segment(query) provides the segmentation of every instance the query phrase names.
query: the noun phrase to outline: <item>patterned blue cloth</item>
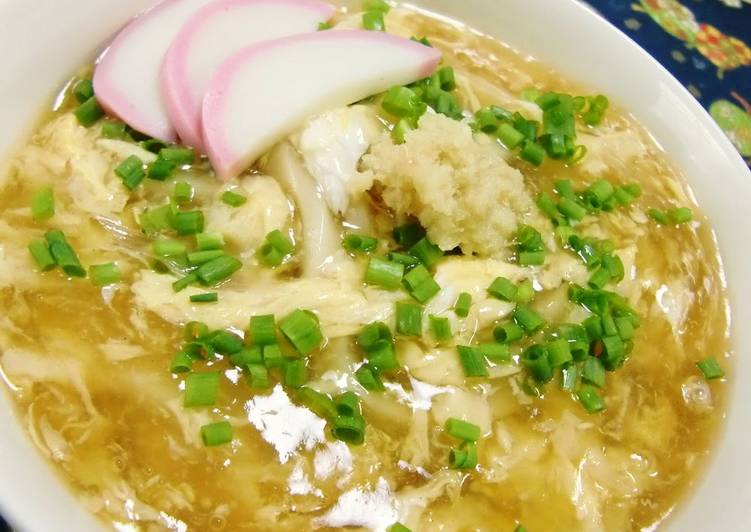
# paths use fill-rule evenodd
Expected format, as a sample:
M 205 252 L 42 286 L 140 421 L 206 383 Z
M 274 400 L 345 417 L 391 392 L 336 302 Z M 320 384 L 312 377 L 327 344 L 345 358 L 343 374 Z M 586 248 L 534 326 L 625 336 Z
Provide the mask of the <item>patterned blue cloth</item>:
M 587 0 L 589 4 L 661 62 L 706 107 L 746 160 L 751 163 L 751 0 Z

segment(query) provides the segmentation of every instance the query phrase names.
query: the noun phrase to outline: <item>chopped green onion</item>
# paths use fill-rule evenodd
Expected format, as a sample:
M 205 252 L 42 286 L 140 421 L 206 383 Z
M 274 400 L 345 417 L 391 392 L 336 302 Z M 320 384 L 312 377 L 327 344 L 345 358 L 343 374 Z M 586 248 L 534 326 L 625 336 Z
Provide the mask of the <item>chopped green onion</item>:
M 554 182 L 554 188 L 555 190 L 561 198 L 565 197 L 573 200 L 577 200 L 576 194 L 574 190 L 572 181 L 569 179 L 562 179 Z
M 548 92 L 536 98 L 535 103 L 543 110 L 547 110 L 560 104 L 561 95 L 553 92 Z
M 623 187 L 616 187 L 614 193 L 614 197 L 616 202 L 621 206 L 625 207 L 631 204 L 636 199 Z
M 225 244 L 222 235 L 218 233 L 199 233 L 195 235 L 196 243 L 196 247 L 198 251 L 219 250 L 223 249 Z
M 364 279 L 365 283 L 380 286 L 389 290 L 395 290 L 400 288 L 404 272 L 404 265 L 386 260 L 376 257 L 370 257 Z
M 318 26 L 318 31 L 324 31 L 332 29 L 334 27 L 332 23 L 326 22 L 320 22 Z
M 555 203 L 551 197 L 546 192 L 542 192 L 537 196 L 536 200 L 536 204 L 541 211 L 549 218 L 554 221 L 558 216 L 558 210 Z
M 258 315 L 250 317 L 249 328 L 249 335 L 253 345 L 265 346 L 275 344 L 277 343 L 275 318 L 273 314 L 268 314 L 266 315 Z
M 364 442 L 365 422 L 362 416 L 349 417 L 341 416 L 337 416 L 332 423 L 332 434 L 336 439 L 352 445 L 359 445 Z
M 343 247 L 348 251 L 355 253 L 368 253 L 375 250 L 378 246 L 378 239 L 370 236 L 351 233 L 344 235 L 343 242 Z
M 402 524 L 398 522 L 390 526 L 387 532 L 413 532 L 409 528 Z
M 191 371 L 194 360 L 189 354 L 183 351 L 181 351 L 175 354 L 170 364 L 170 373 L 187 373 Z
M 517 291 L 515 299 L 516 303 L 525 304 L 530 302 L 534 299 L 535 293 L 533 285 L 531 281 L 527 279 L 518 285 L 517 286 Z
M 187 376 L 185 380 L 184 402 L 184 406 L 188 407 L 211 406 L 215 404 L 219 388 L 220 374 L 217 370 L 212 372 L 194 373 Z
M 281 349 L 277 344 L 263 346 L 262 350 L 263 354 L 263 361 L 265 366 L 270 369 L 277 368 L 282 368 L 284 364 L 284 361 Z
M 486 377 L 489 375 L 487 369 L 484 356 L 478 347 L 458 345 L 457 349 L 464 372 L 467 377 Z
M 385 24 L 383 14 L 383 12 L 379 10 L 374 10 L 365 12 L 362 17 L 363 26 L 366 30 L 375 31 L 385 31 Z
M 175 228 L 180 235 L 193 235 L 203 232 L 205 223 L 204 219 L 204 215 L 202 211 L 188 211 L 186 212 L 177 212 L 174 218 Z
M 588 286 L 593 289 L 600 289 L 604 287 L 611 279 L 611 275 L 607 268 L 601 267 L 593 273 L 590 277 L 588 281 Z
M 393 140 L 395 144 L 403 144 L 406 140 L 406 135 L 410 132 L 415 130 L 416 126 L 413 118 L 401 118 L 393 128 L 391 134 Z
M 544 250 L 542 235 L 533 227 L 522 223 L 518 228 L 515 235 L 519 251 L 539 251 Z
M 52 230 L 44 234 L 49 247 L 49 253 L 68 276 L 73 277 L 86 277 L 86 271 L 82 266 L 74 249 L 71 247 L 62 231 Z
M 284 335 L 301 355 L 307 355 L 319 347 L 322 343 L 324 339 L 320 327 L 318 317 L 312 312 L 298 309 L 294 311 L 280 321 L 279 327 Z
M 55 213 L 55 206 L 54 193 L 52 187 L 45 187 L 35 192 L 32 198 L 31 207 L 32 218 L 36 221 L 42 221 L 53 217 Z
M 557 208 L 563 215 L 570 219 L 578 221 L 582 220 L 586 214 L 586 209 L 576 201 L 566 197 L 560 199 Z
M 670 221 L 668 214 L 661 210 L 654 208 L 650 208 L 648 211 L 648 215 L 660 225 L 669 225 Z
M 269 267 L 276 267 L 281 265 L 284 261 L 284 255 L 266 241 L 256 252 L 256 256 L 260 263 Z
M 148 235 L 152 235 L 161 231 L 174 228 L 174 218 L 175 210 L 172 204 L 168 203 L 154 209 L 142 212 L 139 218 L 139 224 L 144 232 Z
M 190 253 L 187 256 L 188 261 L 191 265 L 198 266 L 206 263 L 223 256 L 224 252 L 221 250 L 208 250 L 206 251 L 198 251 Z
M 583 195 L 585 203 L 592 209 L 601 209 L 613 195 L 615 191 L 614 188 L 610 182 L 604 179 L 599 179 L 587 188 Z
M 361 415 L 360 401 L 358 396 L 354 392 L 348 391 L 334 398 L 334 401 L 338 415 L 346 417 L 352 417 Z
M 565 391 L 571 392 L 574 390 L 578 376 L 577 366 L 573 364 L 567 364 L 561 368 L 561 379 L 560 388 Z
M 233 332 L 226 330 L 219 330 L 212 334 L 209 340 L 210 345 L 219 353 L 229 355 L 242 351 L 244 347 L 243 338 Z
M 264 363 L 263 353 L 260 346 L 253 346 L 249 348 L 242 348 L 242 345 L 240 350 L 231 354 L 230 357 L 230 363 L 240 368 L 244 368 L 251 365 L 259 365 Z
M 532 377 L 539 383 L 546 383 L 553 379 L 553 368 L 550 362 L 549 356 L 547 348 L 541 345 L 534 345 L 524 351 L 522 358 L 522 362 L 529 372 Z
M 72 91 L 75 98 L 79 103 L 83 103 L 90 99 L 90 98 L 94 96 L 94 90 L 92 81 L 89 79 L 80 79 L 74 86 Z
M 164 181 L 172 175 L 177 168 L 177 164 L 171 161 L 158 158 L 148 165 L 147 178 L 158 181 Z
M 367 353 L 368 359 L 368 365 L 377 372 L 390 372 L 399 369 L 400 365 L 396 355 L 393 343 L 385 341 L 380 341 L 376 347 Z
M 601 316 L 601 318 L 603 329 L 603 336 L 614 336 L 618 335 L 617 327 L 615 323 L 614 319 L 611 314 L 607 313 Z
M 383 384 L 378 374 L 368 367 L 364 365 L 359 368 L 355 373 L 355 378 L 364 389 L 368 391 L 381 391 L 385 389 Z
M 452 436 L 459 439 L 470 442 L 476 442 L 481 438 L 482 434 L 481 428 L 477 425 L 455 418 L 448 418 L 445 423 L 444 428 L 447 433 Z
M 508 346 L 500 343 L 486 343 L 478 345 L 478 348 L 485 358 L 496 364 L 508 362 L 510 359 L 510 352 Z
M 173 290 L 175 292 L 179 292 L 183 290 L 194 283 L 198 282 L 198 275 L 194 272 L 179 279 L 172 284 Z
M 317 391 L 307 386 L 303 386 L 298 389 L 296 393 L 296 397 L 297 401 L 317 415 L 325 419 L 334 419 L 337 415 L 337 409 L 333 400 L 326 394 Z
M 433 75 L 437 75 L 440 82 L 440 87 L 442 90 L 450 92 L 456 89 L 456 84 L 454 70 L 451 66 L 443 66 Z
M 476 445 L 472 442 L 465 442 L 460 448 L 451 449 L 449 455 L 449 464 L 451 468 L 458 469 L 471 469 L 477 466 L 477 454 Z
M 102 136 L 109 139 L 121 139 L 125 138 L 126 134 L 126 126 L 123 122 L 107 121 L 102 124 Z
M 425 230 L 419 223 L 410 223 L 394 228 L 393 235 L 395 242 L 401 247 L 407 249 L 413 246 L 425 236 Z
M 89 277 L 94 285 L 101 286 L 109 285 L 117 283 L 121 280 L 122 275 L 120 270 L 116 263 L 106 263 L 108 264 L 92 265 L 89 269 Z
M 517 525 L 514 530 L 514 532 L 528 532 L 526 528 L 521 524 L 517 524 Z
M 50 252 L 48 244 L 43 240 L 39 239 L 31 242 L 28 247 L 29 251 L 38 267 L 41 271 L 48 271 L 55 268 L 57 264 Z
M 504 122 L 499 125 L 496 134 L 502 143 L 509 149 L 515 149 L 525 140 L 525 135 L 516 129 L 510 124 Z
M 604 255 L 602 258 L 602 266 L 607 269 L 611 279 L 612 280 L 617 283 L 624 279 L 625 271 L 623 263 L 619 256 L 615 255 Z
M 632 184 L 628 184 L 621 187 L 624 191 L 628 193 L 631 197 L 636 198 L 641 197 L 642 193 L 641 187 L 637 182 Z
M 163 239 L 159 239 L 152 242 L 152 250 L 154 254 L 159 257 L 177 257 L 185 255 L 187 248 L 185 244 L 179 240 Z
M 246 367 L 246 380 L 251 388 L 258 389 L 264 389 L 269 387 L 271 383 L 270 380 L 268 370 L 263 364 L 251 364 Z
M 680 208 L 676 208 L 669 210 L 667 214 L 670 219 L 673 223 L 678 224 L 686 223 L 692 220 L 693 216 L 691 209 L 684 207 Z
M 621 339 L 625 341 L 632 339 L 635 333 L 634 328 L 632 321 L 629 317 L 625 316 L 617 317 L 614 320 L 618 333 Z
M 440 248 L 429 241 L 427 237 L 423 237 L 409 249 L 409 254 L 419 259 L 424 264 L 426 268 L 432 268 L 443 256 L 443 252 Z
M 533 266 L 540 265 L 544 264 L 545 256 L 546 255 L 544 251 L 535 251 L 531 252 L 527 251 L 523 251 L 518 253 L 518 264 L 521 266 Z
M 540 166 L 544 160 L 545 150 L 539 143 L 528 140 L 524 142 L 520 155 L 522 159 L 536 166 Z
M 307 371 L 305 359 L 289 359 L 285 361 L 283 368 L 283 377 L 285 386 L 295 389 L 297 389 L 303 386 L 307 380 Z
M 218 293 L 214 292 L 210 293 L 206 293 L 196 294 L 190 296 L 190 301 L 194 303 L 203 303 L 218 302 Z
M 451 339 L 453 335 L 452 334 L 450 323 L 448 318 L 431 315 L 429 317 L 431 332 L 435 340 L 439 342 L 445 342 Z
M 496 132 L 500 126 L 499 121 L 492 109 L 486 106 L 475 113 L 474 122 L 477 129 L 485 133 L 491 134 Z M 509 127 L 523 139 L 523 136 L 517 132 L 510 126 Z
M 196 321 L 191 321 L 186 324 L 184 328 L 184 339 L 188 341 L 193 341 L 205 336 L 209 334 L 209 329 L 207 325 L 203 323 Z
M 524 331 L 527 335 L 531 335 L 539 330 L 544 326 L 546 322 L 538 313 L 527 307 L 517 306 L 513 314 L 514 320 Z
M 121 179 L 123 183 L 129 190 L 133 190 L 142 182 L 145 177 L 145 172 L 143 166 L 143 162 L 136 155 L 131 155 L 117 166 L 114 171 L 117 176 Z
M 200 266 L 195 272 L 201 283 L 207 286 L 213 286 L 227 279 L 242 267 L 242 263 L 234 257 L 226 256 L 222 256 Z
M 595 387 L 588 385 L 584 385 L 578 390 L 576 394 L 579 401 L 586 410 L 590 413 L 598 413 L 605 409 L 605 405 L 604 401 Z
M 165 147 L 159 151 L 159 157 L 163 160 L 169 161 L 181 166 L 184 165 L 189 165 L 193 163 L 195 155 L 193 150 L 189 148 Z
M 472 302 L 472 295 L 466 292 L 459 293 L 459 295 L 454 306 L 454 311 L 457 316 L 465 318 L 468 316 L 469 312 Z
M 201 428 L 201 437 L 205 446 L 216 446 L 228 443 L 232 441 L 233 429 L 231 424 L 227 421 L 218 422 L 204 425 Z
M 614 335 L 612 336 L 604 336 L 601 340 L 603 344 L 604 351 L 600 360 L 605 368 L 610 371 L 613 371 L 619 367 L 623 362 L 625 358 L 625 347 L 623 342 L 619 336 Z
M 398 333 L 411 336 L 421 336 L 422 332 L 422 315 L 423 309 L 421 305 L 409 302 L 396 302 L 396 329 Z
M 378 347 L 379 343 L 385 341 L 391 343 L 393 340 L 389 327 L 383 322 L 374 322 L 363 328 L 355 340 L 360 348 L 367 353 Z
M 257 251 L 257 256 L 262 263 L 268 266 L 273 267 L 281 265 L 285 257 L 294 252 L 294 245 L 291 241 L 288 236 L 284 235 L 280 230 L 275 230 L 266 235 L 266 243 Z
M 198 340 L 186 343 L 183 347 L 184 351 L 195 360 L 207 360 L 216 354 L 214 347 L 204 339 L 198 339 Z
M 562 366 L 572 361 L 573 359 L 568 341 L 564 339 L 559 339 L 551 342 L 547 345 L 548 357 L 551 367 L 556 368 Z
M 388 13 L 391 8 L 387 1 L 383 0 L 363 0 L 363 10 L 368 11 L 374 10 L 378 11 L 382 11 L 384 13 Z
M 243 205 L 247 202 L 247 197 L 229 190 L 223 193 L 221 198 L 224 203 L 230 206 L 235 208 L 239 207 Z
M 497 342 L 504 344 L 509 344 L 521 340 L 524 335 L 524 331 L 516 322 L 506 322 L 495 327 L 493 333 Z
M 94 96 L 93 96 L 81 104 L 74 112 L 74 114 L 81 125 L 86 128 L 90 127 L 103 117 L 105 113 Z
M 497 277 L 488 288 L 487 291 L 496 298 L 505 301 L 514 301 L 517 294 L 517 287 L 513 282 L 506 278 L 502 277 Z
M 402 118 L 409 117 L 416 118 L 424 114 L 426 107 L 426 103 L 422 102 L 416 93 L 408 87 L 396 86 L 388 90 L 382 102 L 383 109 L 394 116 Z
M 185 182 L 179 182 L 175 184 L 173 194 L 173 198 L 176 203 L 180 205 L 190 202 L 194 196 L 194 190 L 193 186 L 189 183 Z
M 595 386 L 602 389 L 605 385 L 606 373 L 602 363 L 599 359 L 593 356 L 589 356 L 584 362 L 581 368 L 581 377 L 584 382 Z
M 152 138 L 148 138 L 143 140 L 140 144 L 143 149 L 152 153 L 157 154 L 163 149 L 167 147 L 165 143 L 157 139 Z
M 394 252 L 389 252 L 387 256 L 389 261 L 401 264 L 405 266 L 405 269 L 420 264 L 420 261 L 416 258 L 410 255 L 402 253 Z
M 707 358 L 700 361 L 696 364 L 697 366 L 707 380 L 718 379 L 726 376 L 724 371 L 715 357 L 711 356 Z
M 421 263 L 404 275 L 403 282 L 411 296 L 420 303 L 425 303 L 440 292 L 440 287 L 428 271 Z
M 591 126 L 595 126 L 600 124 L 603 118 L 605 112 L 609 106 L 609 99 L 603 95 L 598 95 L 592 98 L 588 98 L 589 108 L 582 116 L 583 119 L 586 124 Z

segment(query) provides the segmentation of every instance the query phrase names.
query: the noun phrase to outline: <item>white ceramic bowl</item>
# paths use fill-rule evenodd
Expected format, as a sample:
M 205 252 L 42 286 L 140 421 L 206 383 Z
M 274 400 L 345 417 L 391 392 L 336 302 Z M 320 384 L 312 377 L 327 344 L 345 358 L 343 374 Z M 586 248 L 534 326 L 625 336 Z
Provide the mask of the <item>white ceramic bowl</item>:
M 661 66 L 625 36 L 576 0 L 415 0 L 413 4 L 462 21 L 556 67 L 568 76 L 603 92 L 639 119 L 685 174 L 717 233 L 731 295 L 736 376 L 751 375 L 751 359 L 743 356 L 751 352 L 751 329 L 741 326 L 751 320 L 751 255 L 745 248 L 751 225 L 746 209 L 751 198 L 751 174 L 728 140 L 690 94 Z M 128 18 L 151 4 L 155 0 L 34 0 L 0 0 L 0 162 L 29 134 L 40 108 L 60 87 L 71 73 L 93 55 Z M 17 421 L 5 392 L 0 395 L 0 512 L 20 530 L 32 532 L 97 530 L 97 523 L 80 508 L 45 461 L 32 446 Z M 751 386 L 734 386 L 727 429 L 711 458 L 711 465 L 694 494 L 668 523 L 671 529 L 685 532 L 715 530 L 751 530 L 751 492 L 745 487 L 749 481 L 751 451 L 746 438 L 751 419 Z

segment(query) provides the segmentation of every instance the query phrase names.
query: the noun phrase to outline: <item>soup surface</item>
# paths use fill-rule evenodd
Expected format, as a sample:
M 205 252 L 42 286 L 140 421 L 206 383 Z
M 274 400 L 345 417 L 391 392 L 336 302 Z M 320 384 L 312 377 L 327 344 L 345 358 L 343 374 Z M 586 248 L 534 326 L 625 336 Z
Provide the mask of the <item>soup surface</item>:
M 653 529 L 669 515 L 699 477 L 725 413 L 726 384 L 705 379 L 696 363 L 714 356 L 728 369 L 728 311 L 720 262 L 710 226 L 700 214 L 688 188 L 653 141 L 630 116 L 611 106 L 593 126 L 576 114 L 576 157 L 533 165 L 498 140 L 505 114 L 490 105 L 545 123 L 540 94 L 591 95 L 538 62 L 468 28 L 400 7 L 385 14 L 386 31 L 403 36 L 427 37 L 456 77 L 441 87 L 462 110 L 427 111 L 401 140 L 380 96 L 312 118 L 237 180 L 221 184 L 204 158 L 182 165 L 163 181 L 148 179 L 130 192 L 115 171 L 129 155 L 153 163 L 156 148 L 107 119 L 83 128 L 73 114 L 78 104 L 70 90 L 41 124 L 0 181 L 0 346 L 3 375 L 31 437 L 91 512 L 118 530 L 293 530 L 351 528 L 386 530 L 398 522 L 413 530 L 630 530 Z M 219 247 L 159 226 L 158 209 L 173 200 L 176 212 L 203 211 L 206 232 L 222 235 L 224 253 L 242 261 L 242 268 L 216 288 L 172 288 L 202 258 L 184 254 Z M 62 230 L 84 266 L 117 263 L 120 279 L 91 271 L 88 279 L 66 276 L 59 268 L 41 273 L 26 248 L 52 230 Z M 184 337 L 188 322 L 200 322 L 212 331 L 226 329 L 245 339 L 241 352 L 209 335 Z M 402 289 L 387 290 L 394 276 L 374 269 L 373 256 L 416 272 Z M 265 347 L 249 317 L 273 314 L 283 330 Z M 278 229 L 296 248 L 275 268 L 266 236 Z M 185 406 L 198 393 L 194 375 L 210 375 L 219 390 L 204 406 Z M 54 217 L 32 216 L 31 203 L 46 186 L 54 191 Z M 304 358 L 299 334 L 288 329 L 306 324 L 324 335 Z M 333 21 L 341 27 L 361 27 L 362 13 L 342 7 Z M 423 250 L 412 248 L 406 226 L 428 232 Z M 597 206 L 599 186 L 605 198 L 628 192 L 624 200 Z M 472 295 L 467 314 L 454 308 L 461 293 Z M 554 201 L 552 221 L 541 208 L 540 193 Z M 188 297 L 217 292 L 217 302 L 192 302 Z M 363 239 L 341 239 L 353 233 L 377 238 L 374 250 Z M 409 320 L 415 309 L 423 324 Z M 332 397 L 340 409 L 330 415 Z M 440 338 L 447 325 L 452 338 Z

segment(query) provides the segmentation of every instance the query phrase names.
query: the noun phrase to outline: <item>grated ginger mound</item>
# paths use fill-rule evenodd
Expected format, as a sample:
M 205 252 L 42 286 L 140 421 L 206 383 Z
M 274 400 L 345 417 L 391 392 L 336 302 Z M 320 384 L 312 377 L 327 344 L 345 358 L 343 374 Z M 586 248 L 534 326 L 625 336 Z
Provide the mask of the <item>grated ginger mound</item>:
M 468 125 L 437 114 L 426 114 L 420 119 L 419 128 L 407 134 L 405 143 L 396 145 L 388 138 L 373 145 L 369 154 L 363 157 L 362 173 L 382 185 L 382 196 L 385 203 L 399 215 L 415 215 L 427 231 L 429 239 L 445 251 L 459 246 L 467 254 L 500 255 L 507 248 L 518 225 L 527 219 L 533 211 L 533 200 L 525 185 L 523 175 L 504 160 L 502 148 L 481 136 L 475 137 Z

